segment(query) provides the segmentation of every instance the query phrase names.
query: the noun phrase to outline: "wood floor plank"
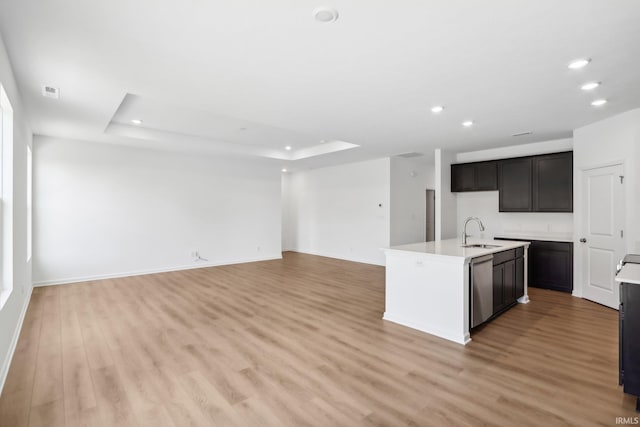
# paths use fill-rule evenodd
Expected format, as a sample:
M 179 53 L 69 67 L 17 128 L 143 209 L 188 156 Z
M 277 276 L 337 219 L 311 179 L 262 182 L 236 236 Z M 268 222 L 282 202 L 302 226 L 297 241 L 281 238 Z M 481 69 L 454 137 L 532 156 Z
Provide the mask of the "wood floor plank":
M 166 408 L 162 405 L 157 405 L 142 412 L 136 414 L 136 418 L 140 427 L 178 427 L 172 420 L 169 413 Z
M 149 386 L 152 386 L 162 396 L 162 400 L 174 424 L 178 426 L 204 426 L 209 425 L 212 423 L 206 416 L 198 405 L 184 388 L 179 380 L 178 376 L 171 372 L 168 372 L 163 369 L 154 368 L 149 379 Z
M 64 404 L 62 399 L 46 403 L 32 408 L 29 421 L 29 427 L 61 427 L 65 426 Z
M 96 408 L 96 402 L 90 368 L 84 350 L 84 346 L 68 344 L 63 347 L 62 361 L 63 377 L 63 383 L 65 415 L 69 418 L 74 418 L 78 417 L 83 413 L 91 409 Z
M 106 426 L 104 425 L 97 407 L 91 409 L 85 410 L 81 412 L 67 412 L 65 407 L 65 426 L 82 427 L 99 427 Z
M 10 392 L 3 391 L 0 397 L 0 427 L 24 427 L 28 426 L 31 409 L 31 397 L 32 389 L 23 388 L 19 390 Z
M 35 289 L 0 403 L 0 426 L 23 427 L 32 425 L 99 426 L 149 426 L 425 426 L 615 426 L 616 417 L 635 417 L 635 399 L 623 394 L 617 383 L 617 312 L 582 299 L 551 291 L 530 288 L 531 303 L 516 306 L 473 334 L 471 344 L 462 346 L 381 319 L 384 308 L 384 267 L 294 253 L 284 253 L 284 259 L 82 283 Z
M 110 366 L 92 370 L 92 377 L 96 394 L 97 402 L 97 406 L 104 426 L 137 426 L 132 409 L 125 392 L 122 382 L 116 369 L 114 366 Z
M 113 365 L 113 358 L 110 350 L 100 329 L 100 323 L 94 316 L 90 315 L 81 319 L 83 340 L 88 362 L 91 368 L 95 370 Z
M 240 425 L 234 420 L 235 414 L 230 405 L 214 386 L 198 371 L 194 371 L 180 376 L 180 380 L 184 389 L 199 409 L 207 418 L 211 425 L 229 426 Z
M 57 289 L 47 291 L 42 310 L 42 322 L 36 367 L 31 405 L 35 407 L 56 401 L 62 402 L 63 394 L 62 349 L 60 295 Z
M 284 421 L 276 416 L 268 405 L 262 400 L 258 398 L 252 397 L 238 403 L 233 407 L 238 419 L 242 420 L 243 425 L 249 427 L 275 426 L 284 425 Z

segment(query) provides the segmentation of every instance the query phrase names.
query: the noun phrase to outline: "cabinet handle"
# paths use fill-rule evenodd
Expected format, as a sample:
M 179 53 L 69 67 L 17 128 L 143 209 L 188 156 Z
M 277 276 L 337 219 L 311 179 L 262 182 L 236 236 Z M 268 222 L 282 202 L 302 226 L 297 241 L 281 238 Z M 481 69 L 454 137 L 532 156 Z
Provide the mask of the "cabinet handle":
M 581 238 L 580 241 L 582 243 L 586 243 L 587 242 L 586 238 Z

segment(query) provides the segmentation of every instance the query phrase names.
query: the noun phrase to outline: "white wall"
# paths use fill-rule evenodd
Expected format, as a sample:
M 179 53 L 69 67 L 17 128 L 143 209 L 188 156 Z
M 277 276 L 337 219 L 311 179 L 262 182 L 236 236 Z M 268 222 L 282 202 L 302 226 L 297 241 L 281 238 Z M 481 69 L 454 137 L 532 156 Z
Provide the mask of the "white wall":
M 36 136 L 34 141 L 34 281 L 38 284 L 56 283 L 174 269 L 276 258 L 281 257 L 281 230 L 280 169 L 272 164 L 255 161 L 200 157 L 96 143 L 62 140 Z M 209 262 L 195 262 L 191 255 L 195 249 Z
M 457 203 L 457 217 L 458 235 L 462 234 L 462 226 L 465 219 L 470 216 L 476 216 L 480 218 L 485 226 L 485 232 L 480 233 L 474 224 L 469 224 L 468 231 L 471 235 L 486 238 L 492 238 L 499 234 L 520 232 L 524 234 L 551 233 L 573 234 L 573 213 L 499 213 L 498 191 L 488 191 L 486 192 L 470 192 L 456 193 Z M 545 154 L 556 152 L 569 151 L 573 149 L 573 139 L 563 139 L 471 152 L 456 154 L 456 162 L 471 162 L 516 157 Z
M 640 253 L 640 225 L 637 220 L 640 209 L 640 174 L 637 170 L 640 166 L 640 109 L 635 109 L 605 120 L 574 130 L 574 206 L 576 207 L 574 240 L 576 244 L 581 235 L 583 213 L 579 209 L 582 205 L 582 179 L 581 170 L 616 163 L 623 163 L 625 178 L 625 218 L 626 244 L 628 253 Z M 577 255 L 574 259 L 574 292 L 581 296 L 582 286 L 582 258 Z
M 525 144 L 521 144 L 505 147 L 469 152 L 460 153 L 456 154 L 456 163 L 461 163 L 510 158 L 545 154 L 566 151 L 571 151 L 573 147 L 573 140 L 570 138 Z
M 573 213 L 531 213 L 527 212 L 517 213 L 499 213 L 498 191 L 489 191 L 487 192 L 470 192 L 457 194 L 457 213 L 458 235 L 462 235 L 462 228 L 465 218 L 472 216 L 476 216 L 480 218 L 485 226 L 485 231 L 480 233 L 476 225 L 471 223 L 468 227 L 467 232 L 474 237 L 491 238 L 501 234 L 514 234 L 519 232 L 528 235 L 555 233 L 569 234 L 573 233 Z
M 451 164 L 455 162 L 455 153 L 450 152 L 439 149 L 435 149 L 435 174 L 436 206 L 435 219 L 436 225 L 435 236 L 435 240 L 443 240 L 457 237 L 457 202 L 455 194 L 451 192 Z
M 389 246 L 390 238 L 390 158 L 380 159 L 312 170 L 298 172 L 291 174 L 291 223 L 293 228 L 290 232 L 296 242 L 291 249 L 301 252 L 379 265 L 384 265 L 384 255 L 380 248 Z
M 405 158 L 391 157 L 390 162 L 390 245 L 397 245 L 425 241 L 426 215 L 426 201 L 425 192 L 427 188 L 434 189 L 434 165 L 424 158 Z
M 297 216 L 294 209 L 295 197 L 292 189 L 293 181 L 291 173 L 283 173 L 281 180 L 282 221 L 282 251 L 286 251 L 295 250 L 296 242 Z
M 31 262 L 27 260 L 27 202 L 26 198 L 27 176 L 27 148 L 32 142 L 31 131 L 23 108 L 22 101 L 13 74 L 3 41 L 0 36 L 0 83 L 4 88 L 12 105 L 13 111 L 13 136 L 14 140 L 12 165 L 13 169 L 13 199 L 5 200 L 4 213 L 12 216 L 12 237 L 13 241 L 11 254 L 13 259 L 10 266 L 4 267 L 12 267 L 13 283 L 13 289 L 6 302 L 0 309 L 0 393 L 4 384 L 13 352 L 17 341 L 19 330 L 31 292 Z

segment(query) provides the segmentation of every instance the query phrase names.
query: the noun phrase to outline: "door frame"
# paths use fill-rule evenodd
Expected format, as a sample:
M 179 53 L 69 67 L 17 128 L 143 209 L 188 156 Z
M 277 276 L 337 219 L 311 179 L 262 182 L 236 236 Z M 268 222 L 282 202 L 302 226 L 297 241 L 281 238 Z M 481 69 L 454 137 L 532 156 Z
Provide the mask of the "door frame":
M 435 240 L 435 207 L 436 193 L 435 189 L 431 189 L 427 188 L 425 191 L 425 230 L 424 234 L 426 242 L 433 241 Z M 432 199 L 430 202 L 429 197 L 432 194 Z
M 600 168 L 621 165 L 623 172 L 623 176 L 627 179 L 627 162 L 624 158 L 610 161 L 592 164 L 580 167 L 579 169 L 574 168 L 574 234 L 573 238 L 574 248 L 574 280 L 572 296 L 583 298 L 584 283 L 583 266 L 585 262 L 585 251 L 582 250 L 580 240 L 583 227 L 584 217 L 584 213 L 582 209 L 584 196 L 584 191 L 582 184 L 585 172 L 591 170 Z M 627 241 L 629 226 L 628 221 L 627 208 L 626 203 L 623 212 L 623 221 L 625 233 L 623 240 L 625 251 L 628 250 Z M 623 195 L 626 199 L 628 181 L 624 181 Z

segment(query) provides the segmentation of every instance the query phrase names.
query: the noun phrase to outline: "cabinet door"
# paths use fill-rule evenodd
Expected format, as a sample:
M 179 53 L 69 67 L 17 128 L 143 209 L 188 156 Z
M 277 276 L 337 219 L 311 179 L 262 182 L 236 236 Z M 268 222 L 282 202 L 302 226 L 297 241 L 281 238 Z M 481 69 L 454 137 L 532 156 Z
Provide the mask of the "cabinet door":
M 507 306 L 515 302 L 515 259 L 504 263 L 503 276 L 503 304 Z
M 624 359 L 623 357 L 625 344 L 624 335 L 624 303 L 625 299 L 624 290 L 624 283 L 621 283 L 620 286 L 620 293 L 619 293 L 621 301 L 619 307 L 619 385 L 622 385 L 624 382 Z
M 505 306 L 504 301 L 504 264 L 493 265 L 493 312 L 494 314 L 499 311 Z
M 532 178 L 532 158 L 517 158 L 513 159 L 502 160 L 498 165 L 499 177 L 499 212 L 527 212 L 532 211 L 532 188 L 531 184 Z
M 454 192 L 471 191 L 475 184 L 475 169 L 474 164 L 452 164 L 451 167 L 451 191 Z
M 623 283 L 621 287 L 621 301 L 624 306 L 624 313 L 622 335 L 622 345 L 621 350 L 622 354 L 622 358 L 624 392 L 634 395 L 640 396 L 640 286 L 633 284 Z
M 529 286 L 545 288 L 567 292 L 571 292 L 573 287 L 573 243 L 537 241 L 532 241 L 529 250 Z
M 524 258 L 520 257 L 515 260 L 515 299 L 521 298 L 524 294 Z
M 497 180 L 497 162 L 493 161 L 482 162 L 459 164 L 455 164 L 451 165 L 451 192 L 480 191 L 489 191 L 498 189 Z
M 497 162 L 492 161 L 490 162 L 480 162 L 475 164 L 476 177 L 474 189 L 477 191 L 489 191 L 498 189 L 497 180 Z
M 567 152 L 547 155 L 537 156 L 533 158 L 533 210 L 537 212 L 573 212 L 573 152 Z

